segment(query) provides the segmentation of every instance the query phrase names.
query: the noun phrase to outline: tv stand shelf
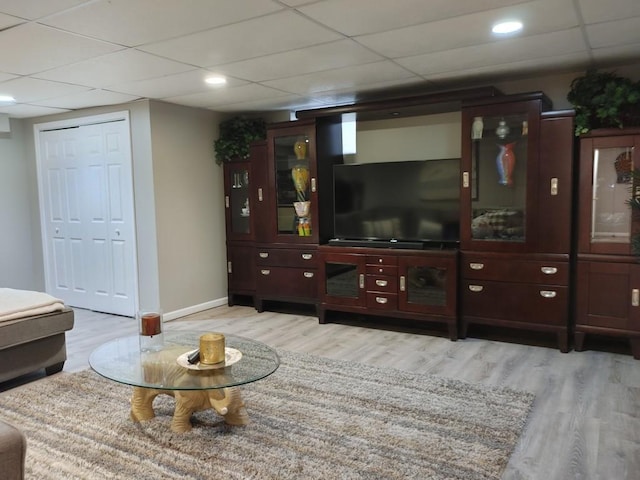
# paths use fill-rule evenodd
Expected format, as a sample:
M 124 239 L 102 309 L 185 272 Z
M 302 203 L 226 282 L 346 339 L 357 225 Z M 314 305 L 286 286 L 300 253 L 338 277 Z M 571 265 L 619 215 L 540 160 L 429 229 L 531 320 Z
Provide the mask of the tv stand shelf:
M 370 247 L 322 245 L 319 249 L 319 291 L 320 301 L 318 313 L 320 323 L 326 323 L 326 311 L 338 311 L 399 318 L 422 322 L 446 323 L 449 337 L 454 342 L 458 337 L 456 303 L 458 250 L 423 250 L 370 248 Z

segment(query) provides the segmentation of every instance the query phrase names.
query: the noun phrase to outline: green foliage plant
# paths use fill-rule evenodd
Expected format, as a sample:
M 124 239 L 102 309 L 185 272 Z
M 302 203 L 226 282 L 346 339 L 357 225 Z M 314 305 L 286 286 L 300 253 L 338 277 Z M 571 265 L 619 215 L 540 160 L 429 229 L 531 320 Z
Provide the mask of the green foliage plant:
M 224 162 L 228 162 L 235 158 L 247 158 L 249 155 L 249 147 L 252 141 L 266 139 L 266 124 L 264 120 L 260 118 L 248 118 L 241 116 L 236 116 L 224 121 L 219 124 L 219 138 L 214 141 L 214 148 L 216 156 L 216 163 L 220 165 Z
M 573 105 L 576 112 L 575 123 L 575 135 L 579 136 L 597 128 L 622 128 L 632 126 L 640 126 L 640 82 L 635 82 L 611 72 L 598 72 L 594 70 L 588 70 L 584 76 L 575 78 L 572 82 L 570 90 L 566 99 Z

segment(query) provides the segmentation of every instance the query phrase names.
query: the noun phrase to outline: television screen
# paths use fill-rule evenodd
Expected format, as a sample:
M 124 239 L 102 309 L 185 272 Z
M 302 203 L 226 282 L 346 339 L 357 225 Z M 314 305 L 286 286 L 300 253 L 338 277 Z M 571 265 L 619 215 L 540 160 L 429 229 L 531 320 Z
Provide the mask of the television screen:
M 439 159 L 431 160 L 334 165 L 334 234 L 338 239 L 437 242 L 454 242 L 459 240 L 459 193 L 460 159 Z

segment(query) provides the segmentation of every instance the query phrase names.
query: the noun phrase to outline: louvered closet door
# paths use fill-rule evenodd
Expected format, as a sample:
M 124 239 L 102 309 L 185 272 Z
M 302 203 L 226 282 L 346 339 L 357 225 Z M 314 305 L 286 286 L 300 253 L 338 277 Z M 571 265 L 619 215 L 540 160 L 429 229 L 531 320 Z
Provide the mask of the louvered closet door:
M 135 312 L 136 272 L 135 237 L 131 159 L 128 121 L 116 121 L 59 130 L 40 132 L 42 186 L 46 251 L 46 268 L 48 291 L 73 306 L 116 314 L 132 316 Z

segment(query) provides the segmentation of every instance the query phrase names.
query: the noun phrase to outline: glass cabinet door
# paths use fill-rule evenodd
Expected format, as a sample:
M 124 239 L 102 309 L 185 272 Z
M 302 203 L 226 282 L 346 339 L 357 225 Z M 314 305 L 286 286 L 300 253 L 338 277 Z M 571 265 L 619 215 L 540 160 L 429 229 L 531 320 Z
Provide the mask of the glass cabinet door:
M 408 257 L 399 259 L 400 281 L 399 287 L 400 301 L 400 309 L 407 311 L 448 315 L 455 315 L 456 295 L 456 262 L 455 257 L 443 257 L 431 256 L 426 258 Z
M 591 196 L 592 206 L 592 213 L 590 227 L 590 243 L 630 243 L 632 212 L 628 203 L 631 197 L 633 146 L 620 146 L 622 147 L 594 148 L 593 153 L 593 180 Z
M 526 113 L 520 114 L 474 117 L 472 128 L 472 143 L 470 180 L 471 196 L 471 239 L 476 240 L 522 242 L 526 241 L 527 164 L 528 160 L 528 117 Z
M 311 192 L 311 167 L 309 157 L 309 138 L 305 135 L 287 135 L 274 138 L 274 161 L 276 181 L 277 221 L 277 228 L 278 234 L 296 235 L 302 237 L 311 237 L 314 227 L 311 212 L 312 203 Z
M 225 177 L 225 188 L 226 192 L 225 201 L 225 206 L 227 217 L 227 233 L 230 238 L 241 239 L 241 238 L 251 236 L 252 232 L 250 194 L 251 190 L 250 181 L 250 170 L 248 162 L 232 162 L 225 165 L 226 174 Z
M 640 216 L 631 205 L 630 200 L 640 198 L 640 185 L 634 175 L 637 168 L 640 144 L 640 134 L 635 135 L 636 129 L 627 129 L 608 135 L 608 131 L 594 132 L 580 140 L 580 190 L 578 247 L 580 253 L 628 255 L 636 251 L 636 240 L 638 231 L 638 220 Z
M 365 256 L 353 254 L 332 253 L 321 256 L 321 265 L 320 270 L 323 277 L 323 284 L 321 293 L 322 301 L 336 305 L 344 305 L 359 306 L 364 305 L 366 298 L 364 294 L 365 290 Z

